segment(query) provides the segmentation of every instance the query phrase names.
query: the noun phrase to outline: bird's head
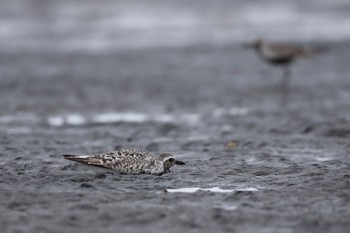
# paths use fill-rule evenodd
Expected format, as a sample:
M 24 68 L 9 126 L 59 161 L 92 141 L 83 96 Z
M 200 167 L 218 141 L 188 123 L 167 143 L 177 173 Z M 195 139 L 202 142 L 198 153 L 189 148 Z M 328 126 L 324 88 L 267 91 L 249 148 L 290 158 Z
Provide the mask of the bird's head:
M 172 166 L 177 165 L 185 165 L 185 163 L 181 161 L 175 159 L 175 155 L 172 153 L 160 153 L 159 155 L 159 159 L 163 162 L 164 170 L 165 171 L 167 172 Z

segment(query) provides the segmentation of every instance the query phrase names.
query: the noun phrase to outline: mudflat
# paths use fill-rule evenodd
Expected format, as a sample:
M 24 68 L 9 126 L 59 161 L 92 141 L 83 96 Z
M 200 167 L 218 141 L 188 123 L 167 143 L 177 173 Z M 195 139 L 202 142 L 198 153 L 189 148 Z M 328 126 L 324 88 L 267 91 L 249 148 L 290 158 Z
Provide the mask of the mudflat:
M 248 232 L 348 232 L 350 225 L 350 85 L 349 70 L 350 50 L 347 42 L 343 40 L 327 41 L 329 49 L 321 55 L 299 61 L 293 67 L 288 105 L 281 107 L 279 85 L 281 70 L 264 64 L 250 51 L 244 50 L 238 42 L 220 41 L 169 45 L 107 50 L 61 50 L 42 50 L 29 46 L 29 40 L 22 39 L 13 42 L 27 41 L 22 47 L 3 48 L 0 52 L 0 220 L 1 232 Z M 171 172 L 161 176 L 108 174 L 96 177 L 88 168 L 63 159 L 62 154 L 93 154 L 122 148 L 135 148 L 149 151 L 156 154 L 164 151 L 174 153 L 187 165 L 171 167 Z M 54 7 L 53 0 L 45 9 L 69 13 L 71 8 Z M 48 42 L 53 42 L 57 35 L 46 34 L 48 29 L 44 24 L 41 30 Z M 220 0 L 214 11 L 234 6 Z M 43 23 L 50 24 L 50 15 L 41 15 L 49 20 Z M 203 8 L 209 11 L 211 5 L 207 2 Z M 94 15 L 85 15 L 92 23 Z M 198 9 L 193 0 L 190 8 Z M 2 43 L 11 41 L 2 36 Z M 94 9 L 92 0 L 87 5 Z M 2 12 L 2 18 L 8 17 Z

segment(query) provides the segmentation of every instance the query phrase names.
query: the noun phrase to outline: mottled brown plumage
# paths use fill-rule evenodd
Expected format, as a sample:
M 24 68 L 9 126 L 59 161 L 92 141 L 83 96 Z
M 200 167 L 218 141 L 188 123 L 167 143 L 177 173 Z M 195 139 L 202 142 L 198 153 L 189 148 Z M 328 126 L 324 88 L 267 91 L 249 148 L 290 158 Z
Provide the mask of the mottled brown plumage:
M 64 155 L 65 159 L 77 162 L 86 165 L 93 167 L 101 168 L 107 171 L 123 173 L 128 174 L 139 174 L 143 173 L 146 174 L 161 175 L 170 171 L 170 168 L 175 165 L 184 165 L 185 163 L 181 161 L 175 160 L 174 154 L 170 153 L 161 153 L 157 156 L 154 155 L 146 151 L 142 151 L 133 149 L 126 149 L 122 150 L 109 152 L 93 155 Z
M 288 65 L 292 63 L 296 58 L 303 57 L 312 55 L 317 51 L 307 48 L 293 44 L 281 43 L 267 43 L 261 40 L 256 40 L 251 45 L 255 50 L 258 55 L 264 60 L 269 63 L 275 65 Z

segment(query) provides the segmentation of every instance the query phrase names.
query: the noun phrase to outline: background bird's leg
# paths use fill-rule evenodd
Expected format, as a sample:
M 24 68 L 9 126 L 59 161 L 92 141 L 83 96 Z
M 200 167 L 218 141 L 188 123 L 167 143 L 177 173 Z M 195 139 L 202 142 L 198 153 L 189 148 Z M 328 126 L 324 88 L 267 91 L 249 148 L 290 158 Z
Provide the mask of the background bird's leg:
M 281 83 L 281 107 L 283 107 L 287 105 L 289 100 L 289 94 L 290 72 L 290 66 L 286 65 L 283 70 L 283 75 Z

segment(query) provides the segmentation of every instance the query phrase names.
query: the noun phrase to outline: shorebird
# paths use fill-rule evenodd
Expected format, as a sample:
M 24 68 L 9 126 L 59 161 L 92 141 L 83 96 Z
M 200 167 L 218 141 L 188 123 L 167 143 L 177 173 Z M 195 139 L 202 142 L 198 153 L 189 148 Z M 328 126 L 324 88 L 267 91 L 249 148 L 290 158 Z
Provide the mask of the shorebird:
M 68 155 L 70 154 L 63 155 L 65 159 L 80 163 L 88 166 L 92 169 L 96 171 L 97 167 L 99 172 L 113 172 L 125 174 L 143 174 L 162 175 L 166 173 L 170 172 L 170 168 L 175 165 L 185 165 L 183 161 L 176 160 L 174 154 L 170 153 L 161 153 L 158 155 L 154 155 L 149 152 L 132 149 L 125 149 L 116 151 L 115 151 L 92 155 Z
M 282 99 L 281 104 L 284 105 L 288 99 L 289 92 L 290 72 L 290 67 L 293 62 L 297 59 L 303 57 L 311 56 L 318 52 L 323 51 L 323 48 L 308 48 L 300 46 L 294 44 L 284 43 L 269 43 L 265 42 L 260 39 L 257 39 L 251 43 L 247 43 L 245 46 L 249 48 L 253 48 L 258 56 L 263 60 L 268 63 L 272 65 L 279 66 L 283 68 L 283 75 L 281 83 L 281 87 Z

